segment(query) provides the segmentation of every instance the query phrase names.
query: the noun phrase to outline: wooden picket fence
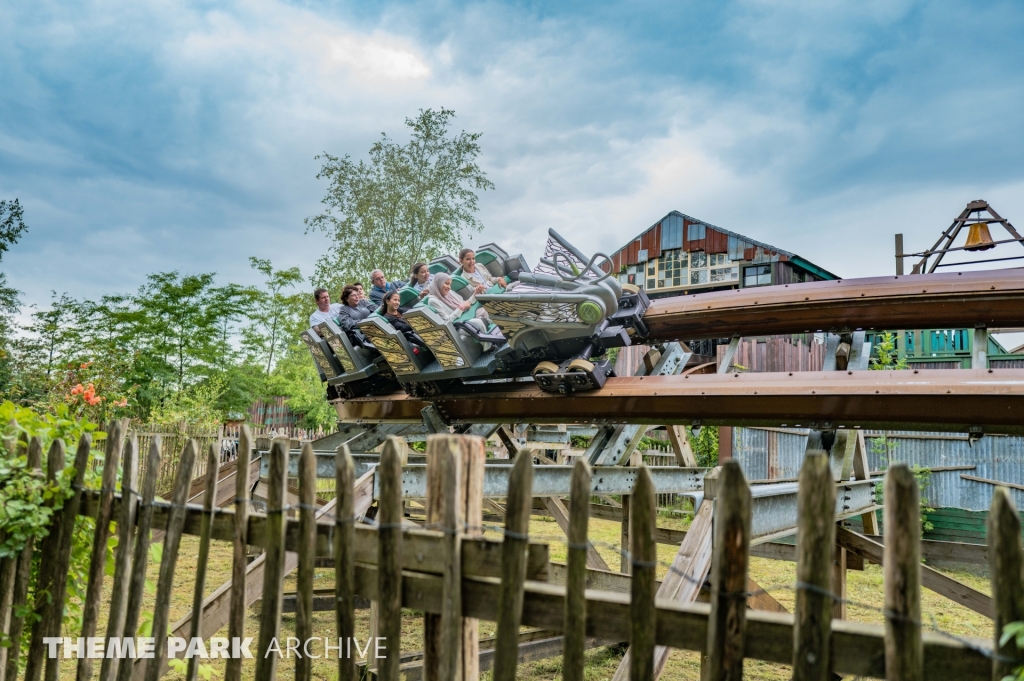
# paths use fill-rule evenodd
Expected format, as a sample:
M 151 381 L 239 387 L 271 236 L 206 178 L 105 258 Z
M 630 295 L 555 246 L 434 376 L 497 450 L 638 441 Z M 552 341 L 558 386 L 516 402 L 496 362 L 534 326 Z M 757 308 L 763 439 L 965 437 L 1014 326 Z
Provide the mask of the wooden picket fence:
M 176 424 L 144 424 L 131 427 L 131 431 L 138 439 L 139 452 L 149 451 L 154 438 L 161 438 L 161 451 L 171 454 L 162 458 L 156 486 L 158 496 L 165 496 L 171 492 L 179 454 L 189 440 L 195 441 L 198 452 L 209 452 L 210 445 L 220 453 L 220 463 L 224 464 L 235 458 L 242 425 L 238 424 L 215 426 L 194 426 L 183 422 Z M 246 426 L 251 436 L 257 438 L 287 437 L 301 441 L 323 436 L 323 431 L 312 431 L 296 427 Z M 206 472 L 207 460 L 206 455 L 198 457 L 194 465 L 194 477 L 202 477 Z M 140 462 L 139 477 L 145 477 L 145 462 Z
M 629 643 L 627 656 L 615 679 L 655 679 L 671 648 L 701 651 L 708 679 L 741 679 L 745 657 L 793 665 L 794 679 L 831 679 L 833 673 L 893 679 L 999 680 L 1021 657 L 1014 643 L 979 644 L 932 632 L 921 620 L 918 490 L 911 471 L 902 465 L 891 465 L 885 480 L 884 627 L 833 619 L 832 571 L 835 489 L 825 454 L 809 454 L 799 475 L 796 614 L 748 611 L 752 493 L 737 462 L 730 461 L 711 473 L 707 492 L 715 516 L 709 604 L 656 599 L 656 491 L 646 467 L 639 470 L 631 497 L 630 594 L 587 590 L 587 535 L 591 486 L 589 465 L 577 460 L 572 473 L 565 586 L 547 583 L 547 546 L 529 539 L 533 470 L 532 456 L 517 456 L 509 479 L 502 538 L 481 537 L 484 443 L 479 437 L 438 435 L 429 438 L 425 527 L 404 523 L 401 475 L 407 445 L 395 437 L 386 442 L 377 467 L 358 479 L 346 446 L 336 454 L 336 497 L 325 505 L 316 504 L 316 458 L 308 444 L 299 455 L 298 502 L 288 496 L 289 441 L 275 439 L 270 450 L 265 513 L 248 505 L 251 435 L 243 428 L 237 463 L 235 508 L 216 509 L 219 458 L 214 451 L 207 455 L 204 506 L 185 505 L 201 450 L 195 439 L 185 443 L 177 460 L 170 501 L 153 501 L 164 455 L 158 439 L 149 446 L 141 492 L 118 494 L 117 473 L 122 470 L 121 490 L 136 490 L 141 451 L 136 437 L 123 440 L 119 424 L 111 424 L 100 489 L 81 489 L 90 443 L 83 437 L 75 454 L 76 491 L 55 516 L 49 537 L 0 567 L 0 582 L 11 587 L 13 598 L 0 601 L 0 621 L 14 642 L 6 662 L 7 680 L 17 677 L 19 640 L 31 637 L 24 679 L 56 681 L 61 660 L 44 655 L 43 636 L 96 636 L 102 604 L 108 611 L 106 637 L 132 636 L 138 627 L 152 531 L 164 532 L 152 633 L 157 642 L 168 636 L 170 603 L 182 535 L 199 535 L 199 558 L 195 565 L 195 595 L 189 635 L 209 637 L 227 625 L 229 637 L 257 636 L 255 680 L 275 679 L 279 656 L 263 654 L 280 634 L 284 578 L 293 565 L 298 571 L 296 635 L 300 640 L 328 632 L 313 632 L 313 577 L 318 561 L 334 561 L 337 623 L 330 635 L 347 640 L 355 636 L 355 597 L 376 601 L 378 635 L 386 640 L 385 656 L 377 661 L 377 678 L 398 681 L 403 649 L 423 649 L 423 679 L 478 678 L 478 620 L 498 622 L 493 655 L 494 681 L 515 679 L 522 625 L 537 627 L 562 635 L 563 679 L 582 681 L 587 640 Z M 996 632 L 1007 622 L 1024 620 L 1020 518 L 1006 489 L 996 489 L 989 519 L 989 544 Z M 62 632 L 61 619 L 75 516 L 82 514 L 98 519 L 80 632 Z M 203 598 L 210 539 L 230 541 L 235 549 L 228 611 L 211 614 Z M 97 662 L 102 680 L 158 679 L 168 667 L 165 646 L 157 644 L 152 660 L 77 659 L 77 679 L 89 679 Z M 258 632 L 245 632 L 247 590 L 258 574 L 246 559 L 249 545 L 261 547 L 262 597 Z M 34 598 L 35 619 L 27 628 L 16 606 L 26 604 L 33 549 L 44 552 L 35 593 L 48 592 L 53 598 Z M 401 639 L 402 607 L 425 612 L 424 641 L 407 642 Z M 113 523 L 119 536 L 110 598 L 102 594 L 107 539 Z M 54 442 L 44 468 L 51 478 L 64 467 L 64 445 Z M 336 675 L 346 681 L 359 678 L 355 659 L 341 656 Z M 372 504 L 375 475 L 380 479 L 375 525 L 359 522 Z M 42 470 L 42 446 L 34 439 L 29 446 L 30 465 Z M 241 679 L 241 659 L 226 662 L 225 681 Z M 299 658 L 295 672 L 300 681 L 311 679 L 311 660 Z M 197 659 L 193 658 L 187 679 L 195 679 Z
M 177 453 L 182 452 L 187 442 L 192 439 L 200 452 L 207 452 L 211 445 L 220 452 L 224 440 L 223 427 L 195 426 L 183 422 L 175 425 L 155 424 L 142 424 L 132 429 L 138 440 L 139 451 L 148 452 L 155 438 L 161 439 L 161 451 L 174 454 L 162 457 L 156 487 L 158 496 L 165 496 L 171 492 L 175 473 L 178 463 Z M 205 455 L 196 465 L 195 476 L 202 476 L 207 464 Z M 140 462 L 139 475 L 144 478 L 146 470 L 146 462 Z

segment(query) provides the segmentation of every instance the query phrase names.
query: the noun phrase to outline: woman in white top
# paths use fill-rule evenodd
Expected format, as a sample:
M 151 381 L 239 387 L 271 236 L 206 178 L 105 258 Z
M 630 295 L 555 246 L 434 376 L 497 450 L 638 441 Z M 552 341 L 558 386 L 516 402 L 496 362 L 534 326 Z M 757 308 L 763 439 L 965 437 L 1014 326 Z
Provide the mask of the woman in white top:
M 419 293 L 419 298 L 421 299 L 429 294 L 429 285 L 432 280 L 434 275 L 430 273 L 427 263 L 415 263 L 411 269 L 411 276 L 409 286 Z
M 474 294 L 483 293 L 496 284 L 502 288 L 507 287 L 503 277 L 493 277 L 484 265 L 476 263 L 475 257 L 475 253 L 472 249 L 464 248 L 459 252 L 459 260 L 462 266 L 462 276 L 468 280 L 474 287 Z

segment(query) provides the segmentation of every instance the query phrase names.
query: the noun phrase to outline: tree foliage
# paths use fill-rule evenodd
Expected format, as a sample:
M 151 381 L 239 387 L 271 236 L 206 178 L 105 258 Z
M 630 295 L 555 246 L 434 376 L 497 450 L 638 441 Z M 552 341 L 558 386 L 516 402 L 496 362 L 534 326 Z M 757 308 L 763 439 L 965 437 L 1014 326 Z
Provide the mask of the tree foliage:
M 243 346 L 248 351 L 250 359 L 264 368 L 264 374 L 268 376 L 288 343 L 292 342 L 297 319 L 301 321 L 304 311 L 303 306 L 309 295 L 294 292 L 294 287 L 302 283 L 302 276 L 299 268 L 295 267 L 284 270 L 275 270 L 269 260 L 250 257 L 250 266 L 264 275 L 264 284 L 262 288 L 253 289 L 250 294 L 249 323 L 242 331 Z
M 0 258 L 18 241 L 28 228 L 23 219 L 23 208 L 16 197 L 13 201 L 0 200 Z
M 477 192 L 494 188 L 475 160 L 480 152 L 479 133 L 447 134 L 454 111 L 423 109 L 417 118 L 404 121 L 411 132 L 411 140 L 402 146 L 384 134 L 370 149 L 368 162 L 324 153 L 316 158 L 324 160 L 317 178 L 329 181 L 327 194 L 322 201 L 324 212 L 306 219 L 307 230 L 323 231 L 332 241 L 331 249 L 315 264 L 314 281 L 335 289 L 340 282 L 364 279 L 375 268 L 383 269 L 389 280 L 408 276 L 410 264 L 460 249 L 464 231 L 480 231 L 482 226 L 475 216 L 478 209 Z
M 270 260 L 252 257 L 248 263 L 263 279 L 256 287 L 219 282 L 214 273 L 156 272 L 135 292 L 119 292 L 88 301 L 52 291 L 48 306 L 28 307 L 29 321 L 19 326 L 13 321 L 20 308 L 19 294 L 0 271 L 0 396 L 38 411 L 101 422 L 114 418 L 215 423 L 229 415 L 243 418 L 253 401 L 284 396 L 304 427 L 331 427 L 337 419 L 300 335 L 313 305 L 299 268 L 276 269 Z M 329 182 L 323 213 L 305 219 L 307 231 L 320 231 L 332 238 L 331 249 L 316 263 L 313 281 L 331 286 L 365 276 L 379 266 L 392 279 L 405 278 L 411 263 L 460 249 L 464 233 L 480 230 L 477 193 L 494 187 L 478 164 L 480 133 L 452 132 L 453 111 L 424 109 L 413 119 L 406 119 L 409 141 L 400 144 L 385 134 L 371 147 L 367 161 L 324 154 L 318 178 Z M 0 259 L 28 230 L 19 200 L 0 201 Z
M 322 384 L 299 337 L 312 304 L 299 268 L 275 269 L 269 260 L 252 259 L 249 263 L 264 276 L 261 285 L 218 284 L 214 274 L 153 273 L 136 292 L 104 296 L 96 301 L 74 299 L 66 294 L 52 294 L 48 309 L 33 309 L 30 320 L 5 346 L 5 373 L 0 373 L 0 393 L 18 403 L 52 411 L 59 407 L 69 408 L 72 414 L 99 422 L 126 416 L 142 421 L 217 424 L 229 416 L 243 418 L 254 400 L 285 396 L 305 428 L 332 427 L 336 415 L 326 402 Z

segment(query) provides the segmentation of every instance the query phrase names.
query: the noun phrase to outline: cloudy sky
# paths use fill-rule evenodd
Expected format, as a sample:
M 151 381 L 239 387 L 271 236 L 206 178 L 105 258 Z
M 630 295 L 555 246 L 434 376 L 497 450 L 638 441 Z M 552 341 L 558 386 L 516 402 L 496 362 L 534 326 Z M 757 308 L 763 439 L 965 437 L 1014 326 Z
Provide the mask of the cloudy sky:
M 673 209 L 789 250 L 846 277 L 892 273 L 893 233 L 905 232 L 909 249 L 927 248 L 970 199 L 983 198 L 1024 228 L 1024 7 L 1020 3 L 830 2 L 438 2 L 170 2 L 166 0 L 13 1 L 0 4 L 0 198 L 20 198 L 32 231 L 6 257 L 2 267 L 29 302 L 45 302 L 51 288 L 85 298 L 135 288 L 150 271 L 217 271 L 224 281 L 253 281 L 246 258 L 253 254 L 309 273 L 325 242 L 304 232 L 303 219 L 315 213 L 326 186 L 315 178 L 321 151 L 361 158 L 382 131 L 404 140 L 403 120 L 426 107 L 455 109 L 460 129 L 483 133 L 481 164 L 497 187 L 481 199 L 482 236 L 535 258 L 550 226 L 588 250 L 611 251 Z

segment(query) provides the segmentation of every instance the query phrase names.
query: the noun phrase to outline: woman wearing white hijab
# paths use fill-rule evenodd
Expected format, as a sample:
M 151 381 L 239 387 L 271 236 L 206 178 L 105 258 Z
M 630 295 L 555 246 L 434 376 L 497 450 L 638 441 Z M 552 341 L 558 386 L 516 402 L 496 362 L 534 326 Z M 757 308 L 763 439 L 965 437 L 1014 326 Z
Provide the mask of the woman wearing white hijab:
M 454 321 L 473 305 L 475 299 L 464 300 L 459 296 L 451 292 L 451 276 L 446 273 L 436 273 L 428 286 L 430 294 L 426 304 L 443 318 L 447 322 Z M 487 332 L 487 324 L 485 320 L 487 316 L 486 310 L 482 307 L 478 309 L 476 317 L 466 321 L 469 323 L 479 327 L 481 331 Z

